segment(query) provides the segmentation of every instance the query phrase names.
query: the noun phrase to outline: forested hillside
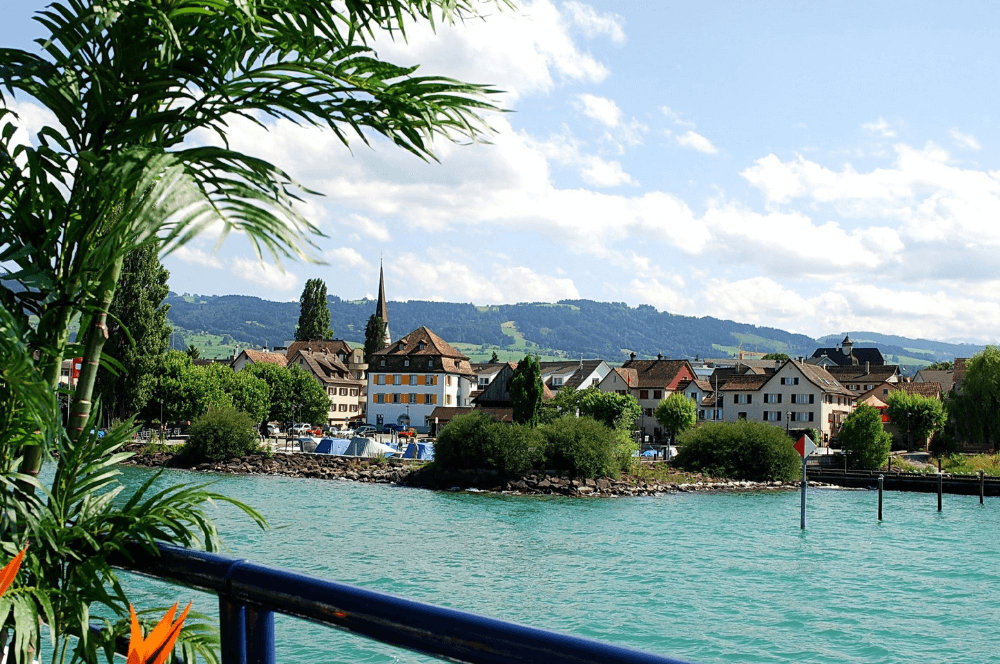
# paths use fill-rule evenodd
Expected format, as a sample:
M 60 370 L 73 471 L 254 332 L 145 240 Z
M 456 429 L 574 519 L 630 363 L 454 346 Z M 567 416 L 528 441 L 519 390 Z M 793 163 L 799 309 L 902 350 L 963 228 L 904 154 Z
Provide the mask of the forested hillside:
M 743 344 L 746 350 L 810 355 L 817 343 L 807 336 L 707 317 L 695 318 L 662 313 L 647 304 L 634 308 L 625 304 L 575 300 L 553 304 L 533 303 L 479 307 L 468 304 L 415 301 L 389 303 L 390 327 L 395 338 L 425 324 L 448 341 L 503 348 L 513 346 L 519 336 L 544 348 L 563 352 L 572 357 L 598 357 L 617 362 L 624 361 L 630 351 L 649 358 L 661 353 L 673 358 L 727 356 Z M 180 296 L 170 295 L 170 321 L 180 328 L 220 335 L 230 334 L 236 341 L 257 346 L 280 344 L 293 337 L 298 314 L 298 302 L 272 302 L 249 296 Z M 347 301 L 330 295 L 331 325 L 336 336 L 353 341 L 362 341 L 365 325 L 375 306 L 373 300 Z

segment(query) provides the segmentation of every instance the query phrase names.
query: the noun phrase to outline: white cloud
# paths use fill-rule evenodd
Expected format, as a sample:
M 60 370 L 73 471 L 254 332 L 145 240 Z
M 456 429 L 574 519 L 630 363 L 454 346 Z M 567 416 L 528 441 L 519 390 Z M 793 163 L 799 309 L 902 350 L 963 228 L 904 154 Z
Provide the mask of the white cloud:
M 662 106 L 661 110 L 664 115 L 675 124 L 678 125 L 693 128 L 696 126 L 694 122 L 684 120 L 681 115 L 667 106 Z
M 877 122 L 872 122 L 861 124 L 862 128 L 874 135 L 886 138 L 891 138 L 896 136 L 896 131 L 891 128 L 890 124 L 881 117 Z
M 625 43 L 626 37 L 623 26 L 624 18 L 618 15 L 609 13 L 599 13 L 590 6 L 574 1 L 570 1 L 563 4 L 564 9 L 568 12 L 574 24 L 581 28 L 587 37 L 593 37 L 606 34 L 614 43 Z
M 170 255 L 175 258 L 186 263 L 210 268 L 219 269 L 224 268 L 224 264 L 217 256 L 192 247 L 188 245 L 177 247 Z
M 576 105 L 586 116 L 596 120 L 609 127 L 616 127 L 620 125 L 622 120 L 622 113 L 620 109 L 614 101 L 610 99 L 590 94 L 581 94 L 577 96 L 578 101 Z
M 983 148 L 974 135 L 961 133 L 956 129 L 951 129 L 949 132 L 956 145 L 962 148 L 977 151 Z
M 371 264 L 355 249 L 348 247 L 341 247 L 324 252 L 324 258 L 335 268 L 341 268 L 345 267 L 350 268 L 371 268 Z
M 257 260 L 238 257 L 234 257 L 230 264 L 230 270 L 234 275 L 243 280 L 274 291 L 289 292 L 295 291 L 298 287 L 300 282 L 299 277 L 293 273 L 284 270 L 280 267 L 271 263 L 263 263 Z
M 716 154 L 719 150 L 712 144 L 710 140 L 692 130 L 690 130 L 682 135 L 677 136 L 677 141 L 681 146 L 690 148 L 706 154 Z
M 585 163 L 580 172 L 581 178 L 590 185 L 605 188 L 634 183 L 631 176 L 623 170 L 621 164 L 616 161 L 607 161 L 597 156 L 588 156 Z
M 630 282 L 628 289 L 630 298 L 637 298 L 644 303 L 648 303 L 662 311 L 668 311 L 672 313 L 684 313 L 690 311 L 693 306 L 692 292 L 687 289 L 683 279 L 673 278 L 673 285 L 665 284 L 655 278 L 650 279 L 635 279 Z
M 391 236 L 385 224 L 359 214 L 352 214 L 346 221 L 346 223 L 358 230 L 361 235 L 372 238 L 381 242 L 390 242 Z

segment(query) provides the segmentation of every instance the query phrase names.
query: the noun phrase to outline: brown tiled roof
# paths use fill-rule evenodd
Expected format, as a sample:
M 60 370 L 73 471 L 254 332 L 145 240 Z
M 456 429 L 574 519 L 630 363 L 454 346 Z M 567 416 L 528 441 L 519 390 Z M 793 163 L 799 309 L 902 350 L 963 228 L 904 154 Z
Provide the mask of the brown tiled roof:
M 759 390 L 770 378 L 770 376 L 752 374 L 732 375 L 719 389 L 721 391 L 750 391 Z
M 425 326 L 421 326 L 407 335 L 392 343 L 386 348 L 376 352 L 372 355 L 381 356 L 438 356 L 469 361 L 469 357 L 463 354 L 445 341 L 435 333 Z
M 353 379 L 353 375 L 345 364 L 340 361 L 336 354 L 316 352 L 306 350 L 300 350 L 288 361 L 293 364 L 300 357 L 305 361 L 313 375 L 325 382 L 341 379 Z
M 282 367 L 287 366 L 288 356 L 283 353 L 272 352 L 244 349 L 240 354 L 245 354 L 250 361 L 254 363 L 268 363 L 275 364 Z
M 787 360 L 799 369 L 805 378 L 825 392 L 854 396 L 854 393 L 842 385 L 833 374 L 823 367 L 793 360 Z
M 693 376 L 694 372 L 688 360 L 640 360 L 636 359 L 625 362 L 622 367 L 636 370 L 638 384 L 631 387 L 648 388 L 661 388 L 665 387 L 676 378 L 679 373 L 686 365 Z
M 350 355 L 352 350 L 350 346 L 346 341 L 339 339 L 327 340 L 295 341 L 289 346 L 285 352 L 286 359 L 291 360 L 298 351 L 305 350 L 313 352 L 328 353 L 334 354 L 343 353 L 345 357 Z
M 925 370 L 918 371 L 918 373 L 923 382 L 936 382 L 941 384 L 944 393 L 950 392 L 955 382 L 953 371 L 939 370 Z
M 900 372 L 899 365 L 869 365 L 867 372 L 864 364 L 856 366 L 832 366 L 826 367 L 827 372 L 842 382 L 848 381 L 853 382 L 876 383 L 885 381 L 894 376 L 898 376 Z
M 639 381 L 637 371 L 633 368 L 617 367 L 613 367 L 612 371 L 616 372 L 625 382 L 625 383 L 631 387 L 637 387 Z
M 678 383 L 677 390 L 678 392 L 682 392 L 687 389 L 690 385 L 694 384 L 697 389 L 707 392 L 712 392 L 714 388 L 711 385 L 707 380 L 697 378 L 693 380 L 685 380 Z

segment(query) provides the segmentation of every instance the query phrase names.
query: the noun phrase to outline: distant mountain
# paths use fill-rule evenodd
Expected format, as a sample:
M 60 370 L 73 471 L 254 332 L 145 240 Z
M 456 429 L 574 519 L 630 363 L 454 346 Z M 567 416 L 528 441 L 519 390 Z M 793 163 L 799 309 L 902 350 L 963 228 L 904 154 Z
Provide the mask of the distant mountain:
M 831 335 L 819 340 L 774 328 L 757 326 L 709 317 L 686 317 L 659 311 L 648 305 L 631 307 L 623 303 L 605 303 L 586 300 L 565 300 L 555 303 L 522 303 L 510 305 L 478 306 L 469 304 L 415 301 L 389 303 L 390 330 L 395 339 L 424 324 L 449 341 L 486 347 L 551 349 L 569 357 L 599 357 L 612 362 L 623 362 L 632 351 L 641 357 L 654 357 L 660 354 L 671 358 L 726 357 L 740 350 L 763 353 L 782 352 L 792 356 L 811 356 L 816 347 L 837 345 L 844 335 Z M 250 296 L 180 296 L 171 292 L 169 319 L 175 325 L 189 331 L 231 336 L 241 344 L 276 345 L 293 338 L 299 311 L 298 302 L 273 302 Z M 850 334 L 860 346 L 875 345 L 898 362 L 917 368 L 928 363 L 973 355 L 980 347 L 859 332 Z M 365 326 L 376 305 L 371 299 L 350 301 L 328 296 L 332 327 L 336 336 L 355 342 L 363 341 Z

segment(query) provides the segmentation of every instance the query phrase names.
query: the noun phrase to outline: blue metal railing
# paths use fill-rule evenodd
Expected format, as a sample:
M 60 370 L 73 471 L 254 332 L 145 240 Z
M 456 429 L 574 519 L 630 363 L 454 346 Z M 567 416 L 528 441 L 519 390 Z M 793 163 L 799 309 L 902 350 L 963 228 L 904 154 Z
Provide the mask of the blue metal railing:
M 132 561 L 117 563 L 120 568 L 217 594 L 219 598 L 222 664 L 275 664 L 274 613 L 279 613 L 316 622 L 389 644 L 440 658 L 476 664 L 544 663 L 549 664 L 621 663 L 646 664 L 685 664 L 677 660 L 584 638 L 567 635 L 425 603 L 224 556 L 161 544 L 158 557 L 135 546 Z

